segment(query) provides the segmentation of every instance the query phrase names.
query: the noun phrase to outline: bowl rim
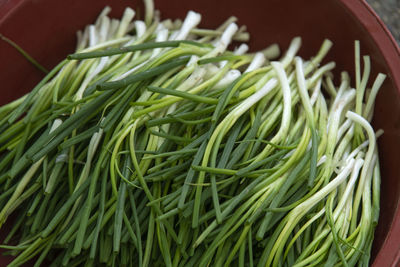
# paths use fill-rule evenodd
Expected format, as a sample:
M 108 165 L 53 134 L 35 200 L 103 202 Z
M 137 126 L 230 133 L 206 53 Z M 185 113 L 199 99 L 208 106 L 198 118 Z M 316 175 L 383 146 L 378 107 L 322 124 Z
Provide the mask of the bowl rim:
M 396 89 L 400 93 L 400 75 L 395 75 L 400 73 L 400 48 L 393 36 L 385 24 L 368 3 L 364 0 L 353 0 L 355 1 L 344 0 L 338 1 L 354 16 L 358 19 L 362 27 L 367 30 L 375 44 L 381 53 L 390 73 L 388 73 Z M 393 220 L 389 226 L 389 230 L 383 243 L 376 256 L 372 265 L 373 267 L 384 266 L 398 266 L 400 263 L 400 244 L 398 240 L 400 236 L 400 205 L 399 200 L 396 204 L 396 211 Z M 379 30 L 374 29 L 377 25 Z M 369 30 L 374 27 L 373 31 Z M 392 55 L 398 55 L 396 57 Z

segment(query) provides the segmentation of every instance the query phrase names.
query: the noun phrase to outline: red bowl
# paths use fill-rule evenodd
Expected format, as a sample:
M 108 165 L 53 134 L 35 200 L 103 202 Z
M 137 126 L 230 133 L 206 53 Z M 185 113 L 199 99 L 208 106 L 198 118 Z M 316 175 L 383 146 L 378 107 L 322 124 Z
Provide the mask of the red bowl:
M 190 8 L 203 14 L 202 26 L 207 27 L 215 27 L 224 21 L 228 16 L 233 15 L 239 18 L 239 24 L 246 25 L 252 37 L 250 44 L 252 50 L 261 49 L 272 43 L 278 42 L 284 50 L 294 36 L 301 36 L 304 43 L 299 53 L 304 57 L 312 56 L 317 50 L 324 39 L 328 38 L 335 43 L 327 60 L 334 60 L 337 64 L 337 71 L 354 69 L 353 44 L 356 39 L 361 41 L 362 54 L 367 54 L 371 56 L 374 77 L 379 71 L 389 75 L 378 96 L 373 123 L 375 129 L 384 128 L 385 134 L 379 141 L 382 176 L 381 203 L 381 212 L 373 247 L 373 266 L 397 266 L 400 262 L 400 212 L 399 208 L 400 192 L 400 133 L 400 49 L 384 25 L 364 0 L 310 0 L 306 1 L 286 0 L 263 0 L 251 1 L 244 5 L 242 1 L 227 0 L 211 1 L 187 1 L 171 0 L 165 1 L 157 0 L 154 5 L 161 10 L 162 17 L 183 18 Z M 106 0 L 73 0 L 65 1 L 43 0 L 0 0 L 0 33 L 13 40 L 46 67 L 50 69 L 74 49 L 76 31 L 87 24 L 92 23 L 105 5 L 110 5 L 113 9 L 112 16 L 120 16 L 125 6 L 129 5 L 135 9 L 142 9 L 142 1 Z M 42 74 L 23 58 L 5 42 L 0 42 L 0 106 L 30 90 L 41 79 Z M 10 258 L 0 257 L 0 266 L 6 265 Z

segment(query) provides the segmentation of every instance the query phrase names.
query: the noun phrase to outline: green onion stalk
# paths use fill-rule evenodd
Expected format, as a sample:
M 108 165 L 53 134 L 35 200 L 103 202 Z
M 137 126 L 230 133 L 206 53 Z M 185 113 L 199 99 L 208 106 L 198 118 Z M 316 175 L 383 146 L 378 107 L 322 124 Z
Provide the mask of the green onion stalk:
M 282 57 L 276 43 L 260 51 L 250 53 L 246 44 L 250 34 L 236 24 L 237 18 L 232 17 L 215 29 L 200 29 L 201 15 L 190 10 L 184 20 L 160 19 L 151 0 L 146 0 L 143 20 L 135 18 L 135 11 L 128 7 L 120 20 L 109 17 L 110 8 L 106 7 L 94 23 L 79 32 L 76 50 L 46 75 L 31 92 L 0 108 L 0 226 L 12 225 L 0 247 L 15 258 L 8 266 L 20 266 L 29 261 L 36 266 L 341 266 L 368 265 L 375 227 L 379 217 L 380 171 L 376 139 L 382 132 L 375 133 L 370 124 L 378 91 L 385 79 L 385 74 L 379 74 L 369 89 L 371 66 L 369 56 L 364 57 L 364 69 L 361 75 L 360 44 L 355 42 L 355 85 L 346 71 L 342 73 L 339 85 L 333 83 L 334 62 L 325 62 L 324 58 L 333 44 L 327 39 L 312 59 L 303 59 L 297 54 L 301 46 L 301 37 L 295 37 Z M 229 45 L 234 41 L 241 43 L 231 50 Z

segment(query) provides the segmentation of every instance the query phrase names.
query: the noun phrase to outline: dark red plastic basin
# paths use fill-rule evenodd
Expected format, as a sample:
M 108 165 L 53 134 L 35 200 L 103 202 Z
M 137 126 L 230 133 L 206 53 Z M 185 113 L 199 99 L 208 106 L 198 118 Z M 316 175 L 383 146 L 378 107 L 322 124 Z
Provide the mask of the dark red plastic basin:
M 382 128 L 386 132 L 379 142 L 382 175 L 381 208 L 380 220 L 376 231 L 373 249 L 373 267 L 396 266 L 400 263 L 400 212 L 399 208 L 400 188 L 400 50 L 382 22 L 363 0 L 309 0 L 305 1 L 291 0 L 261 0 L 253 1 L 217 0 L 186 1 L 176 0 L 155 1 L 163 17 L 182 18 L 190 8 L 203 14 L 202 25 L 206 27 L 215 27 L 231 15 L 237 16 L 241 25 L 246 24 L 252 37 L 249 45 L 254 51 L 277 41 L 284 50 L 294 36 L 303 36 L 303 44 L 300 54 L 304 57 L 312 56 L 318 49 L 324 38 L 329 38 L 335 43 L 328 60 L 335 60 L 337 64 L 337 71 L 353 69 L 353 47 L 355 38 L 361 41 L 362 54 L 371 55 L 374 77 L 378 71 L 389 75 L 378 96 L 374 120 L 375 129 Z M 0 33 L 15 41 L 46 67 L 51 68 L 75 48 L 75 32 L 93 21 L 105 5 L 110 5 L 113 9 L 112 15 L 120 16 L 125 6 L 129 5 L 135 9 L 141 9 L 142 1 L 110 0 L 0 0 Z M 30 90 L 41 78 L 42 74 L 28 63 L 12 48 L 4 42 L 0 42 L 0 104 L 4 104 Z M 0 266 L 5 266 L 10 258 L 0 256 Z M 2 228 L 0 234 L 7 230 Z

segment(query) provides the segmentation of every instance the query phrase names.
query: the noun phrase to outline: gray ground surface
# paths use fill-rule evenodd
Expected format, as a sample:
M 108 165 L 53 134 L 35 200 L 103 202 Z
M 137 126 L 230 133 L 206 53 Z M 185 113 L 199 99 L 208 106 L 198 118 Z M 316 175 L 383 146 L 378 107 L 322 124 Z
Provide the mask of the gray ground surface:
M 390 30 L 400 46 L 400 0 L 367 0 L 367 1 L 382 19 Z

